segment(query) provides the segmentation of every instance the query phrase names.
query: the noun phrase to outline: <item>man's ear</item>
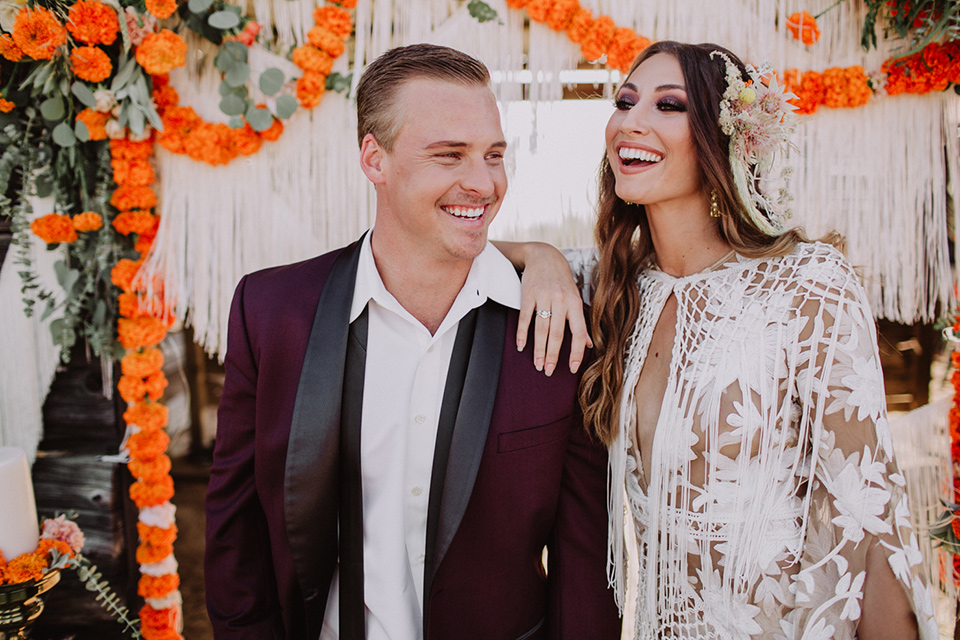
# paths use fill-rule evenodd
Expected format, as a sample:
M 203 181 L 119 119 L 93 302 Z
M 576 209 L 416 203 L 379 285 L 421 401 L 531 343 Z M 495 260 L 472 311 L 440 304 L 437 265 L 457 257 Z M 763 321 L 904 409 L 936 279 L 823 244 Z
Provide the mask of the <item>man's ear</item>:
M 371 132 L 367 133 L 364 137 L 361 143 L 360 154 L 360 163 L 362 171 L 373 184 L 381 184 L 384 180 L 384 170 L 382 165 L 386 153 Z

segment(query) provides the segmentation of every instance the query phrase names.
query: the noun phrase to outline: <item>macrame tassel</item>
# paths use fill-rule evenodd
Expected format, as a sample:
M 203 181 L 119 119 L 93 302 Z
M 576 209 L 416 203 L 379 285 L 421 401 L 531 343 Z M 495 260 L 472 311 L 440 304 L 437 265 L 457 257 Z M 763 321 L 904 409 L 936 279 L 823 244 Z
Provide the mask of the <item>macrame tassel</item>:
M 19 247 L 10 246 L 0 270 L 0 302 L 0 352 L 3 365 L 0 369 L 0 446 L 14 446 L 23 449 L 32 463 L 42 436 L 43 423 L 41 410 L 57 368 L 60 352 L 53 342 L 50 325 L 56 314 L 41 321 L 42 305 L 37 305 L 32 316 L 26 317 L 21 299 L 20 265 L 14 264 Z M 62 299 L 62 290 L 57 281 L 53 265 L 64 257 L 64 246 L 55 251 L 47 251 L 40 241 L 31 237 L 30 255 L 40 288 L 59 293 L 58 299 Z M 41 214 L 52 208 L 49 201 L 34 201 L 33 210 Z

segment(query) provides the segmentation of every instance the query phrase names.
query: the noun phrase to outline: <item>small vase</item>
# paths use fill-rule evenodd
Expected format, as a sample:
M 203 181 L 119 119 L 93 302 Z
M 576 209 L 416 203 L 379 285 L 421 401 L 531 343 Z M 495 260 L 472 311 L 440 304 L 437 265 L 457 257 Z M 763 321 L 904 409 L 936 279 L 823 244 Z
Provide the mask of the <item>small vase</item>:
M 44 608 L 43 602 L 39 596 L 54 587 L 60 580 L 60 570 L 52 570 L 47 573 L 39 580 L 0 586 L 0 640 L 9 640 L 23 638 L 27 638 L 26 630 L 40 615 Z

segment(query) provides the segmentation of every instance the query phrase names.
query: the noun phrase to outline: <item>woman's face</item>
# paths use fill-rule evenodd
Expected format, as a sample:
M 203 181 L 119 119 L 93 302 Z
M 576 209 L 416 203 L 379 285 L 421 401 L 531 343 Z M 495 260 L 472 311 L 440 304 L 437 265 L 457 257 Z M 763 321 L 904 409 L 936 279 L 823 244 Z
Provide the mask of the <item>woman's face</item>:
M 645 205 L 683 204 L 702 203 L 701 171 L 687 112 L 687 92 L 680 64 L 674 56 L 666 53 L 659 53 L 644 61 L 627 79 L 616 94 L 614 111 L 606 127 L 607 156 L 616 180 L 616 193 L 622 200 Z

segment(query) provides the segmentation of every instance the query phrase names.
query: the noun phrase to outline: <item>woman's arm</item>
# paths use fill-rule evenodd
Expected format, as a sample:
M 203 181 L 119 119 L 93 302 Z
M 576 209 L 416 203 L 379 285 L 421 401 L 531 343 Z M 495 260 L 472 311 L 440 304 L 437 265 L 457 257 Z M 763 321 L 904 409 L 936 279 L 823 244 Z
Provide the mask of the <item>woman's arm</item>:
M 538 370 L 544 370 L 548 377 L 555 370 L 564 333 L 565 326 L 569 324 L 572 339 L 569 363 L 571 372 L 576 372 L 580 367 L 586 346 L 594 346 L 587 331 L 582 300 L 567 261 L 561 252 L 549 244 L 538 242 L 516 242 L 494 241 L 494 245 L 507 257 L 516 268 L 523 271 L 522 286 L 522 299 L 516 339 L 518 351 L 525 348 L 530 322 L 537 310 L 545 313 L 536 315 L 534 326 L 534 363 Z M 547 312 L 551 315 L 542 317 Z

